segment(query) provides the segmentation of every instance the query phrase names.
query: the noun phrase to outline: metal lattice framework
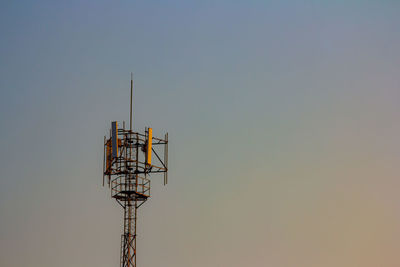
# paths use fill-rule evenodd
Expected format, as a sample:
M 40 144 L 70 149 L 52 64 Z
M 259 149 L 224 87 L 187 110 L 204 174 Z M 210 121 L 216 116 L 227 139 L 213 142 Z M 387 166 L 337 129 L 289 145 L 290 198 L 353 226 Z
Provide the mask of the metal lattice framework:
M 149 175 L 153 173 L 164 173 L 164 186 L 168 181 L 168 133 L 161 139 L 152 136 L 152 129 L 147 127 L 143 133 L 132 131 L 132 98 L 133 82 L 131 79 L 131 102 L 130 129 L 125 129 L 125 122 L 121 130 L 117 128 L 117 123 L 112 127 L 113 131 L 110 130 L 110 138 L 104 137 L 103 187 L 106 179 L 111 192 L 111 197 L 115 199 L 124 210 L 124 220 L 123 233 L 121 236 L 121 244 L 120 267 L 136 267 L 137 214 L 138 208 L 145 203 L 150 196 L 150 182 Z M 153 155 L 153 161 L 148 159 Z

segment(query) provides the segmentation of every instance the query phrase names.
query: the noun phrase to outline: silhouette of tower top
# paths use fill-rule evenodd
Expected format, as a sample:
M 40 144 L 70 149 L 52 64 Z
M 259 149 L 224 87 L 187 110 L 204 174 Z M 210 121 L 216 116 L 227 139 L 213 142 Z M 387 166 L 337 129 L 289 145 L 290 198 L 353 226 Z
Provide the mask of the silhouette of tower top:
M 111 129 L 108 137 L 104 136 L 103 184 L 104 185 L 106 180 L 111 193 L 111 197 L 115 199 L 123 209 L 124 213 L 124 218 L 123 233 L 121 237 L 120 267 L 136 267 L 136 258 L 137 220 L 138 208 L 146 202 L 150 196 L 150 174 L 163 173 L 164 177 L 164 186 L 168 181 L 168 133 L 165 134 L 163 138 L 157 138 L 153 136 L 152 128 L 145 128 L 144 132 L 133 131 L 132 118 L 133 79 L 131 75 L 130 114 L 130 122 L 129 129 L 125 129 L 125 122 L 123 122 L 121 128 L 117 121 L 111 122 Z

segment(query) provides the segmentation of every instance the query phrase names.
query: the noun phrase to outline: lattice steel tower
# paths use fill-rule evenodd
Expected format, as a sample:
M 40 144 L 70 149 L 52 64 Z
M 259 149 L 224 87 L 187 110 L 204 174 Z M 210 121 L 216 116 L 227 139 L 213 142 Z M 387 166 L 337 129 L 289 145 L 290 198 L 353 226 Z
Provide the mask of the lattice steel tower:
M 122 207 L 124 211 L 124 221 L 123 232 L 121 239 L 120 267 L 136 267 L 137 210 L 150 196 L 150 182 L 149 175 L 152 173 L 163 173 L 164 177 L 164 186 L 168 181 L 168 133 L 165 134 L 164 138 L 157 138 L 152 136 L 152 128 L 146 128 L 143 133 L 132 131 L 132 108 L 133 80 L 131 76 L 130 118 L 130 122 L 129 129 L 125 129 L 125 122 L 123 122 L 122 128 L 119 128 L 117 120 L 112 122 L 109 137 L 104 136 L 103 184 L 104 185 L 105 177 L 111 192 L 111 197 L 115 199 Z

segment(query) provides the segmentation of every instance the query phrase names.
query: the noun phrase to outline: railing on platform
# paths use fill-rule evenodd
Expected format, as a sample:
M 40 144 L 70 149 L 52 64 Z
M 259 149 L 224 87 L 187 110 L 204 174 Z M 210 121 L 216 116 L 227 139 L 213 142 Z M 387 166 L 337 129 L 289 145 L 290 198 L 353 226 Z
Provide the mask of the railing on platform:
M 137 176 L 137 186 L 136 183 L 136 178 L 131 179 L 127 180 L 125 176 L 120 176 L 111 181 L 111 196 L 114 198 L 121 199 L 128 196 L 133 194 L 140 198 L 146 198 L 150 197 L 150 180 L 144 177 Z

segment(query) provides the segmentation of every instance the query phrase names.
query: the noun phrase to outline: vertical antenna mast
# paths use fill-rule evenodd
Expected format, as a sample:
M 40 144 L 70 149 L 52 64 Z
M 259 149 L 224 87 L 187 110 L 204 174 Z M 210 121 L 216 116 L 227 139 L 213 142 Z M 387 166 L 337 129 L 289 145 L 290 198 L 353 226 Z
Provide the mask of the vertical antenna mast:
M 131 71 L 131 85 L 130 100 L 130 131 L 132 131 L 132 106 L 133 90 L 133 74 Z

